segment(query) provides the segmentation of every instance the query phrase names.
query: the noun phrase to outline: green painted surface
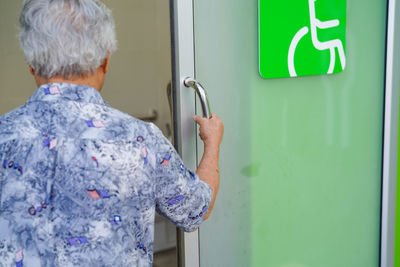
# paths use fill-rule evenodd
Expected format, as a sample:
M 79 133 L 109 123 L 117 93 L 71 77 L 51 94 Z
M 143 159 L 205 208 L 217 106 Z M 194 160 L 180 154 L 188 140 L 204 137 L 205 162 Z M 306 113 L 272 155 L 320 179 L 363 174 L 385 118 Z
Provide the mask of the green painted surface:
M 335 52 L 335 66 L 332 73 L 342 72 L 342 66 L 339 51 L 340 49 L 345 55 L 346 45 L 346 0 L 289 0 L 281 1 L 259 0 L 260 64 L 260 73 L 265 78 L 290 77 L 289 72 L 288 60 L 293 63 L 293 68 L 298 76 L 328 73 L 331 58 L 330 51 L 327 47 L 332 47 Z M 311 38 L 312 29 L 316 29 L 316 37 L 314 42 L 319 42 L 320 49 L 317 49 Z M 317 19 L 325 24 L 318 27 L 310 27 L 317 24 Z M 293 56 L 289 56 L 290 46 L 293 46 Z M 306 30 L 304 34 L 300 34 L 302 30 Z M 303 36 L 299 39 L 294 36 Z M 338 26 L 333 26 L 336 21 Z M 343 67 L 346 61 L 343 60 Z
M 195 0 L 196 76 L 208 91 L 213 111 L 219 114 L 225 122 L 226 132 L 221 154 L 221 186 L 213 215 L 200 228 L 200 251 L 202 267 L 245 267 L 249 266 L 272 267 L 367 267 L 378 266 L 379 250 L 381 167 L 386 11 L 386 1 L 376 0 L 347 0 L 347 65 L 345 71 L 339 74 L 307 77 L 263 80 L 258 73 L 257 0 Z

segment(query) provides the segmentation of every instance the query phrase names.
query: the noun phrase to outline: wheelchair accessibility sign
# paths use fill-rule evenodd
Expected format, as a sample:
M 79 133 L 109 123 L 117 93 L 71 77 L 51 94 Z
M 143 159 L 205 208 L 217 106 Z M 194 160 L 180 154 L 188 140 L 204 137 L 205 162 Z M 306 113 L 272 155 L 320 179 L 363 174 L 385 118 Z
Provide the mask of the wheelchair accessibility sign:
M 341 72 L 345 69 L 346 61 L 345 51 L 346 31 L 346 0 L 259 0 L 259 55 L 260 73 L 263 78 L 295 77 L 308 75 L 329 74 Z

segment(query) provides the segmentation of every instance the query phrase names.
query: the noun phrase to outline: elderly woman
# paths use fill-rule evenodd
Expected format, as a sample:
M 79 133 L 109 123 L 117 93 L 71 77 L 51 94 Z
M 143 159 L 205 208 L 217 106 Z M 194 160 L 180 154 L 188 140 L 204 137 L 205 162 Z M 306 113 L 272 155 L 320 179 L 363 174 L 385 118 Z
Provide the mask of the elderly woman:
M 138 120 L 110 107 L 99 95 L 109 66 L 109 56 L 116 48 L 114 24 L 110 11 L 98 0 L 25 0 L 20 19 L 20 44 L 38 87 L 26 104 L 4 115 L 0 120 L 0 266 L 143 266 L 152 266 L 155 210 L 185 231 L 193 231 L 210 215 L 219 185 L 218 158 L 223 132 L 222 122 L 215 114 L 209 119 L 193 117 L 200 126 L 200 135 L 204 143 L 205 151 L 196 173 L 186 168 L 177 153 L 155 125 Z

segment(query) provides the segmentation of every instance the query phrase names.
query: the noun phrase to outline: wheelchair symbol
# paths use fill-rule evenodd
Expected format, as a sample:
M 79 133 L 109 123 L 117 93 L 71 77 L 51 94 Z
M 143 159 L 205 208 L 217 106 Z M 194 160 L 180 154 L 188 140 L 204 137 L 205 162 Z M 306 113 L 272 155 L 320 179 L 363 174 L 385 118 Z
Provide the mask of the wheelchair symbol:
M 308 0 L 309 4 L 310 21 L 311 37 L 313 45 L 316 49 L 321 50 L 330 50 L 330 63 L 327 74 L 332 74 L 334 69 L 336 60 L 335 53 L 335 49 L 339 50 L 338 51 L 342 70 L 344 70 L 346 61 L 345 56 L 344 49 L 341 40 L 338 39 L 322 42 L 319 41 L 317 35 L 317 29 L 326 29 L 336 27 L 339 25 L 339 19 L 322 22 L 316 18 L 315 5 L 315 0 Z M 309 30 L 307 26 L 305 26 L 298 31 L 293 38 L 290 45 L 288 53 L 288 67 L 291 78 L 297 76 L 295 69 L 294 63 L 294 59 L 295 51 L 300 40 L 307 34 Z

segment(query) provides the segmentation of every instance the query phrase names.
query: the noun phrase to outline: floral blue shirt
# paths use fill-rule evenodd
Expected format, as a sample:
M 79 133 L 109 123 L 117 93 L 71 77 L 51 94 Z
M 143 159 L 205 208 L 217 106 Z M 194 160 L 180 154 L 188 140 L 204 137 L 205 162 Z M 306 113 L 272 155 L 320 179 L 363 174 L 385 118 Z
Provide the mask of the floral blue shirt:
M 103 100 L 98 91 L 90 87 L 68 84 L 49 84 L 39 87 L 26 104 L 0 117 L 0 266 L 151 266 L 153 258 L 154 218 L 156 210 L 185 231 L 192 231 L 199 226 L 208 210 L 212 197 L 212 189 L 193 172 L 185 167 L 176 151 L 155 125 L 143 122 L 112 108 Z

